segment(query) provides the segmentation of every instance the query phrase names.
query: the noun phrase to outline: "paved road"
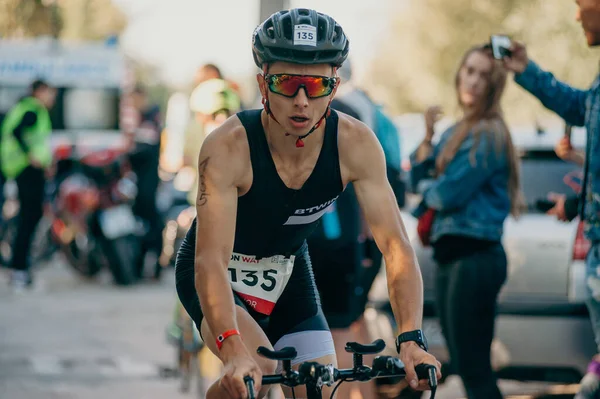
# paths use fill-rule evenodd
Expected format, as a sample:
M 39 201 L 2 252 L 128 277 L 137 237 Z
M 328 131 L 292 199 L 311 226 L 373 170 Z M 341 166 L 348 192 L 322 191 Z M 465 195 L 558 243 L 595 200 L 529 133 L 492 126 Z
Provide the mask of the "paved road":
M 192 392 L 186 395 L 178 393 L 178 380 L 161 377 L 160 367 L 173 365 L 174 351 L 166 342 L 164 331 L 173 309 L 175 294 L 172 273 L 167 273 L 161 283 L 147 283 L 131 288 L 115 288 L 106 275 L 93 282 L 83 281 L 72 274 L 59 260 L 38 272 L 39 289 L 17 296 L 7 289 L 5 272 L 0 271 L 0 399 L 164 399 L 196 398 Z M 459 381 L 452 379 L 438 391 L 438 399 L 462 398 Z M 503 392 L 511 395 L 530 393 L 540 390 L 540 386 L 502 382 Z M 532 396 L 517 396 L 524 399 Z

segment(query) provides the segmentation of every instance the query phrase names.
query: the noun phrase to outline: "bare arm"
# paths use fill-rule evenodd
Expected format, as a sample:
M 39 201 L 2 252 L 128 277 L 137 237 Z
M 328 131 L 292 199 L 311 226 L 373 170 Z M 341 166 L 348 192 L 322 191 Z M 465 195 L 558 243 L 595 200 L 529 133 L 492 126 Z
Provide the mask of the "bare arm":
M 214 336 L 231 329 L 237 329 L 234 300 L 227 274 L 227 267 L 232 253 L 235 229 L 238 191 L 236 184 L 236 167 L 232 167 L 231 145 L 227 141 L 223 134 L 215 134 L 205 141 L 199 156 L 198 171 L 198 189 L 196 202 L 197 220 L 195 270 L 195 284 L 204 316 Z M 224 342 L 235 342 L 240 337 L 232 337 Z
M 356 125 L 357 132 L 352 132 L 352 138 L 341 143 L 341 150 L 344 173 L 347 173 L 348 180 L 353 182 L 360 205 L 377 244 L 385 259 L 388 288 L 393 311 L 400 333 L 421 328 L 422 319 L 423 297 L 422 277 L 412 248 L 402 221 L 396 199 L 386 177 L 385 159 L 381 147 L 374 134 L 362 125 Z
M 425 138 L 420 144 L 415 151 L 414 159 L 418 162 L 422 162 L 428 158 L 433 154 L 433 150 L 434 148 L 430 139 Z

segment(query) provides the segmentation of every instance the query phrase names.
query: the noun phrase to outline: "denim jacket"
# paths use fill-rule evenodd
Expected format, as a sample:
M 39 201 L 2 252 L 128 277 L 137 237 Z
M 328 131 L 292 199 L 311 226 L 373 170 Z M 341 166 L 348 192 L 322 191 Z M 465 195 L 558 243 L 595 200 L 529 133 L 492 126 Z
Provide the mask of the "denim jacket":
M 478 142 L 472 133 L 468 135 L 443 173 L 434 180 L 423 192 L 423 203 L 415 210 L 414 215 L 418 218 L 428 207 L 437 210 L 430 239 L 435 243 L 441 236 L 452 234 L 500 242 L 503 232 L 503 224 L 510 210 L 510 200 L 508 192 L 508 180 L 509 172 L 505 148 L 498 149 L 489 133 L 481 132 Z M 435 174 L 435 160 L 448 139 L 453 135 L 456 126 L 452 126 L 444 132 L 439 141 L 435 146 L 430 156 L 421 162 L 416 161 L 417 149 L 411 156 L 411 178 L 414 188 L 422 180 L 432 178 Z M 476 144 L 474 163 L 470 152 Z
M 558 114 L 568 123 L 575 126 L 585 126 L 587 133 L 586 158 L 586 178 L 584 214 L 586 236 L 593 241 L 600 241 L 600 91 L 600 76 L 596 78 L 589 90 L 579 90 L 571 87 L 557 80 L 551 73 L 543 71 L 538 65 L 530 61 L 524 72 L 515 76 L 515 81 L 541 101 L 544 106 Z

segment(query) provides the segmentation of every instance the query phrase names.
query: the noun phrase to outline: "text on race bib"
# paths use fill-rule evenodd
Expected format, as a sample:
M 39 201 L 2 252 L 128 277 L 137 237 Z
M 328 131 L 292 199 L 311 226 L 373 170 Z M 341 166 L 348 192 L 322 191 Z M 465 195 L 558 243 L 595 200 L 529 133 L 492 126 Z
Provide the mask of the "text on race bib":
M 287 258 L 281 255 L 278 255 L 258 260 L 253 256 L 233 253 L 228 266 L 228 277 L 233 290 L 241 297 L 248 306 L 254 310 L 263 314 L 270 315 L 277 301 L 285 288 L 293 270 L 294 256 Z
M 317 46 L 317 36 L 316 27 L 311 25 L 302 24 L 300 25 L 294 25 L 294 45 L 302 45 Z

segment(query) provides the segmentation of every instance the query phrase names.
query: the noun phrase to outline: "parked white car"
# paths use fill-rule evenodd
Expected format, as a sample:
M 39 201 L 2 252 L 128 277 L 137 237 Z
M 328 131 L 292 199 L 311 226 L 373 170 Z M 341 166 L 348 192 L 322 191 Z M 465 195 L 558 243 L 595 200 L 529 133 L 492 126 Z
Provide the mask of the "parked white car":
M 500 294 L 495 340 L 492 350 L 493 365 L 500 377 L 518 380 L 536 380 L 569 383 L 578 381 L 585 372 L 589 361 L 596 352 L 592 329 L 584 302 L 585 288 L 585 257 L 589 244 L 582 234 L 582 226 L 578 219 L 570 223 L 564 223 L 536 209 L 534 205 L 537 199 L 545 199 L 549 192 L 575 194 L 565 177 L 580 172 L 581 168 L 558 159 L 552 148 L 563 135 L 560 127 L 553 131 L 538 132 L 534 129 L 513 132 L 513 140 L 520 153 L 522 189 L 530 209 L 517 220 L 510 218 L 506 221 L 503 241 L 508 257 L 508 279 Z M 403 210 L 402 216 L 419 261 L 423 277 L 425 306 L 424 330 L 432 352 L 443 363 L 448 361 L 448 354 L 434 310 L 436 266 L 432 258 L 431 248 L 423 248 L 416 234 L 416 220 L 408 210 Z M 371 292 L 373 308 L 366 312 L 373 337 L 386 335 L 389 348 L 393 346 L 393 318 L 389 317 L 389 305 L 383 272 Z M 585 142 L 585 130 L 573 129 L 573 144 L 582 149 Z M 409 140 L 416 143 L 421 140 Z

